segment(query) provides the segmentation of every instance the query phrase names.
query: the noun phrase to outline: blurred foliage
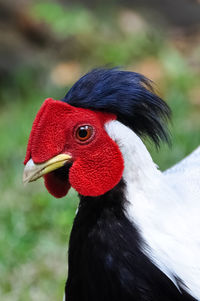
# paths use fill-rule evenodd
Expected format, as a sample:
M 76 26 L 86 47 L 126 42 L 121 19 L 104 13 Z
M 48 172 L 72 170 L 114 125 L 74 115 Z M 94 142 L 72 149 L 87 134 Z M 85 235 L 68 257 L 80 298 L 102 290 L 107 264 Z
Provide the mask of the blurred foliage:
M 67 8 L 65 9 L 56 3 L 50 2 L 43 2 L 41 1 L 32 6 L 32 15 L 35 19 L 39 21 L 46 22 L 54 32 L 58 34 L 62 37 L 66 37 L 69 35 L 83 34 L 85 35 L 95 31 L 94 30 L 95 20 L 92 15 L 88 10 L 83 7 L 76 7 L 72 6 L 71 8 Z
M 42 55 L 35 64 L 22 64 L 9 75 L 3 77 L 0 86 L 0 131 L 1 135 L 0 152 L 0 189 L 1 193 L 0 214 L 0 268 L 1 272 L 0 289 L 1 301 L 61 300 L 67 272 L 67 244 L 71 227 L 77 204 L 77 196 L 73 191 L 65 198 L 57 200 L 48 194 L 40 181 L 24 187 L 21 180 L 23 169 L 22 162 L 25 154 L 26 144 L 34 117 L 44 99 L 51 96 L 57 99 L 61 98 L 76 79 L 92 67 L 107 65 L 113 66 L 118 65 L 123 66 L 127 69 L 141 72 L 150 78 L 156 83 L 155 87 L 172 108 L 174 122 L 170 125 L 172 137 L 172 147 L 162 146 L 158 153 L 149 142 L 148 146 L 156 163 L 163 169 L 165 169 L 184 157 L 200 144 L 200 95 L 199 58 L 198 54 L 200 47 L 199 43 L 190 44 L 186 52 L 182 51 L 170 36 L 146 23 L 142 16 L 134 11 L 129 11 L 117 6 L 113 7 L 111 19 L 110 11 L 106 13 L 106 8 L 99 12 L 90 11 L 86 7 L 69 5 L 63 6 L 54 2 L 43 2 L 39 1 L 31 5 L 28 10 L 29 18 L 43 28 L 46 27 L 54 42 L 40 50 Z M 181 45 L 187 45 L 187 41 L 183 40 Z

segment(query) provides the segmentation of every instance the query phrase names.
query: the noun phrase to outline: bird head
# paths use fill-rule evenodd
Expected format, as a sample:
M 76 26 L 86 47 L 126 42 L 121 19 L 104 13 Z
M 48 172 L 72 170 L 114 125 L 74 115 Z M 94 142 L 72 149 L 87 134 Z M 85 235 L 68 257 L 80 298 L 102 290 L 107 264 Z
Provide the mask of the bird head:
M 99 196 L 110 190 L 118 184 L 123 175 L 124 165 L 124 157 L 120 148 L 120 140 L 112 138 L 106 130 L 106 125 L 116 120 L 133 131 L 137 136 L 149 136 L 158 146 L 161 139 L 167 141 L 168 137 L 165 122 L 169 117 L 170 111 L 166 103 L 155 94 L 151 86 L 151 82 L 141 75 L 133 72 L 123 71 L 116 69 L 95 69 L 78 80 L 62 100 L 46 99 L 38 112 L 34 121 L 30 135 L 25 159 L 24 182 L 31 182 L 43 176 L 47 190 L 56 197 L 64 197 L 71 186 L 80 194 L 86 196 Z

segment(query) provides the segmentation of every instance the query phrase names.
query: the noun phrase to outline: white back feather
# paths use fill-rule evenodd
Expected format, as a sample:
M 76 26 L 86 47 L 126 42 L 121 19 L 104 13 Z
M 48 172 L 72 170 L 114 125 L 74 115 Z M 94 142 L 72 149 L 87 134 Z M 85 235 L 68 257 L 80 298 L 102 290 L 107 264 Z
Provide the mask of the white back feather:
M 200 190 L 200 186 L 199 182 L 200 176 L 200 155 L 199 157 L 198 168 L 194 158 L 190 161 L 193 166 L 190 170 L 189 160 L 187 167 L 182 172 L 182 168 L 175 168 L 165 173 L 161 173 L 157 168 L 141 139 L 130 129 L 118 121 L 110 121 L 105 126 L 106 130 L 109 135 L 118 145 L 123 155 L 125 166 L 123 177 L 126 183 L 126 197 L 128 201 L 127 210 L 127 215 L 136 225 L 148 247 L 143 252 L 147 254 L 158 268 L 160 268 L 176 285 L 176 280 L 173 275 L 178 276 L 184 283 L 190 294 L 200 300 Z M 196 183 L 192 187 L 190 178 Z M 200 152 L 200 147 L 197 152 Z

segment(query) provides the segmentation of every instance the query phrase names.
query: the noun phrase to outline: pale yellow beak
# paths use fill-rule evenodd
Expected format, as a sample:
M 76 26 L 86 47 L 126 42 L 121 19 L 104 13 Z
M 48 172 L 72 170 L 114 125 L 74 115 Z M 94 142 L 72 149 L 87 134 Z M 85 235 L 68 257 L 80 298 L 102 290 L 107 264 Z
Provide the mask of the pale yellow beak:
M 36 180 L 46 174 L 63 166 L 68 162 L 69 162 L 73 159 L 72 158 L 69 154 L 60 154 L 43 163 L 37 164 L 34 163 L 32 159 L 29 160 L 25 166 L 23 174 L 23 183 L 25 184 Z

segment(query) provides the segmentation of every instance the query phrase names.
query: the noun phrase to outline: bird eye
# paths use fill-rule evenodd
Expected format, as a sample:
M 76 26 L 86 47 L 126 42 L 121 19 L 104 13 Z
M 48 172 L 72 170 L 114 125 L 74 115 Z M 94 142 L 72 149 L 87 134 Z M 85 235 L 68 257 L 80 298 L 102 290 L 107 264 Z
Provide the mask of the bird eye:
M 83 142 L 88 140 L 92 135 L 93 133 L 93 129 L 92 127 L 88 125 L 83 125 L 85 126 L 81 126 L 77 129 L 76 133 L 76 137 L 79 141 Z

